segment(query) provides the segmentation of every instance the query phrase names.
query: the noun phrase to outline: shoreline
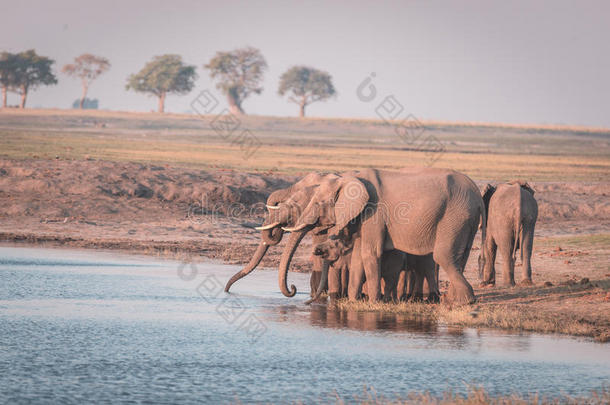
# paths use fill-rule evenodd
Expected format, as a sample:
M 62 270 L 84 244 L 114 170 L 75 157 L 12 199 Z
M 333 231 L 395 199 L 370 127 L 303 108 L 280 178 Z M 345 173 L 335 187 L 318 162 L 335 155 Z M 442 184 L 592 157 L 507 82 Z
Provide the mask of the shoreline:
M 471 305 L 452 307 L 445 304 L 407 303 L 369 303 L 364 301 L 352 302 L 342 299 L 337 302 L 326 301 L 327 307 L 341 310 L 385 314 L 401 315 L 411 319 L 424 319 L 454 327 L 480 328 L 510 332 L 521 332 L 590 338 L 599 343 L 610 342 L 610 322 L 606 319 L 586 319 L 579 314 L 569 313 L 557 308 L 541 309 L 529 302 L 534 297 L 545 297 L 546 302 L 558 295 L 560 300 L 583 296 L 598 296 L 606 302 L 610 296 L 610 279 L 591 280 L 583 278 L 579 280 L 570 280 L 558 285 L 546 285 L 538 283 L 530 287 L 512 287 L 480 288 L 473 284 L 478 301 Z M 183 241 L 165 241 L 122 239 L 89 239 L 30 233 L 23 233 L 0 231 L 0 244 L 20 245 L 26 247 L 53 248 L 73 248 L 130 254 L 135 254 L 179 260 L 193 260 L 193 256 L 218 261 L 224 264 L 236 265 L 243 264 L 243 260 L 226 260 L 226 249 L 222 249 L 218 244 L 208 242 L 200 246 Z M 260 269 L 276 271 L 277 263 L 261 264 Z M 306 262 L 293 266 L 292 271 L 297 268 L 304 272 L 308 271 Z M 441 291 L 446 290 L 448 283 L 441 278 Z M 526 302 L 515 299 L 519 294 Z M 243 248 L 248 250 L 249 245 Z

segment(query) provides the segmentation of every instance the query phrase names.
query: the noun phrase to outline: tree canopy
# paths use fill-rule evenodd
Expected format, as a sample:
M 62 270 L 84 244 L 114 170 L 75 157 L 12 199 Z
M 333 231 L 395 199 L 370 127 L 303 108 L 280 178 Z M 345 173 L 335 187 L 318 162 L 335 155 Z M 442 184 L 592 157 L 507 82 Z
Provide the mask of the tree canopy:
M 261 83 L 263 79 L 263 75 L 267 68 L 266 60 L 257 48 L 247 47 L 227 52 L 217 52 L 216 54 L 204 68 L 209 69 L 211 78 L 218 80 L 217 87 L 227 95 L 230 108 L 234 114 L 243 114 L 242 102 L 251 94 L 260 94 L 263 90 Z
M 326 100 L 336 94 L 332 81 L 332 77 L 326 72 L 314 68 L 303 66 L 294 66 L 287 70 L 281 77 L 278 92 L 282 96 L 289 94 L 288 100 L 297 104 L 300 106 L 300 116 L 305 117 L 305 107 L 314 102 Z
M 92 81 L 110 68 L 110 63 L 108 59 L 90 54 L 82 54 L 76 58 L 72 64 L 63 65 L 62 72 L 70 76 L 80 78 L 82 83 L 82 94 L 79 105 L 81 109 L 83 108 L 88 89 Z
M 192 90 L 195 81 L 198 77 L 194 66 L 184 64 L 181 57 L 178 55 L 167 54 L 169 55 L 156 56 L 149 62 L 136 74 L 129 76 L 126 88 L 138 92 L 153 94 L 159 98 L 159 112 L 164 112 L 164 107 L 165 98 L 168 93 L 181 94 L 186 94 Z
M 34 49 L 7 56 L 11 62 L 9 65 L 13 72 L 8 76 L 9 80 L 8 89 L 15 91 L 21 94 L 21 102 L 20 107 L 24 109 L 28 92 L 37 88 L 41 85 L 52 85 L 57 83 L 57 79 L 52 71 L 53 59 L 38 55 Z

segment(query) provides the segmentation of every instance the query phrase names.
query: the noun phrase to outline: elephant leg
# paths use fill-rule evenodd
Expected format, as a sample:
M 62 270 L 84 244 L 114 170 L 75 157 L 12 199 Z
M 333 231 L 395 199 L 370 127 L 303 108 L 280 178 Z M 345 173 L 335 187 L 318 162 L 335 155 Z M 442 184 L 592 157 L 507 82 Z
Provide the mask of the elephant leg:
M 481 281 L 481 286 L 489 285 L 494 286 L 496 281 L 495 278 L 495 264 L 497 248 L 497 245 L 494 239 L 490 236 L 488 236 L 484 244 L 485 254 L 485 261 L 483 267 L 483 277 Z
M 459 224 L 458 219 L 448 220 L 440 223 L 436 233 L 440 236 L 436 239 L 433 251 L 433 260 L 443 268 L 449 280 L 450 284 L 447 294 L 448 301 L 457 305 L 471 304 L 476 301 L 474 290 L 463 275 L 465 259 L 468 257 L 468 249 L 471 245 L 478 228 L 479 220 L 479 212 L 474 217 L 466 218 Z
M 404 265 L 404 253 L 395 250 L 393 251 L 385 252 L 382 257 L 381 264 L 381 272 L 383 288 L 383 298 L 385 302 L 397 299 L 397 287 L 399 274 Z
M 354 243 L 350 265 L 349 272 L 348 297 L 350 301 L 356 301 L 360 293 L 362 286 L 364 273 L 364 269 L 361 257 L 360 250 L 360 239 L 358 238 Z
M 424 277 L 423 270 L 421 267 L 421 263 L 418 259 L 414 260 L 414 265 L 413 280 L 414 280 L 412 293 L 411 294 L 410 300 L 414 302 L 419 302 L 423 301 L 423 295 L 424 297 L 423 291 Z
M 338 259 L 340 260 L 331 265 L 329 269 L 328 280 L 328 294 L 331 300 L 335 300 L 339 298 L 340 294 L 341 280 L 341 276 L 342 258 Z
M 461 267 L 462 260 L 461 257 L 461 253 L 453 252 L 453 248 L 448 249 L 441 245 L 439 246 L 435 246 L 434 257 L 434 261 L 438 263 L 445 271 L 449 280 L 450 284 L 447 294 L 448 301 L 460 305 L 474 303 L 476 300 L 473 289 L 464 276 Z
M 312 298 L 315 294 L 317 290 L 321 280 L 321 276 L 322 272 L 320 271 L 312 271 L 310 277 L 310 295 Z
M 362 253 L 362 264 L 363 264 L 368 286 L 367 292 L 369 297 L 369 302 L 376 302 L 380 300 L 381 296 L 381 288 L 380 265 L 380 258 L 376 255 L 369 251 Z
M 416 282 L 416 279 L 413 268 L 409 268 L 407 272 L 407 292 L 405 298 L 406 301 L 409 301 L 413 295 L 416 288 L 415 286 Z
M 397 284 L 397 301 L 401 302 L 406 300 L 406 290 L 407 272 L 405 268 L 403 267 L 400 271 Z
M 383 294 L 383 298 L 384 302 L 388 302 L 392 301 L 396 299 L 396 290 L 397 280 L 394 274 L 389 274 L 384 276 L 382 280 L 384 284 L 383 289 L 384 293 Z
M 531 229 L 524 230 L 523 241 L 521 248 L 521 253 L 523 262 L 522 267 L 523 272 L 522 277 L 520 284 L 525 285 L 533 285 L 532 279 L 531 258 L 533 246 L 534 230 L 534 226 L 532 226 Z
M 512 253 L 513 251 L 513 245 L 509 244 L 508 246 L 504 245 L 500 245 L 498 248 L 500 257 L 502 261 L 502 267 L 503 281 L 505 286 L 515 286 L 514 275 L 514 262 Z
M 342 267 L 341 272 L 341 296 L 342 298 L 347 297 L 348 291 L 349 272 L 349 268 L 346 262 Z
M 424 273 L 425 278 L 428 288 L 428 301 L 431 303 L 435 303 L 439 302 L 440 298 L 438 283 L 438 277 L 437 273 L 438 267 L 432 258 L 432 255 L 428 255 L 421 258 L 421 268 Z

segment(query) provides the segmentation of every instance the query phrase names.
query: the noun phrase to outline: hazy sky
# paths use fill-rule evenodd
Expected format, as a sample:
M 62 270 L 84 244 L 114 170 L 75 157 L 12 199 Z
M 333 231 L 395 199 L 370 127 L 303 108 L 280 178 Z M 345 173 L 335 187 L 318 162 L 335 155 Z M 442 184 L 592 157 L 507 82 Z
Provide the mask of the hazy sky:
M 305 64 L 327 71 L 332 75 L 339 94 L 336 99 L 310 106 L 307 114 L 312 116 L 375 117 L 375 104 L 387 95 L 394 95 L 407 111 L 422 119 L 591 125 L 610 127 L 610 1 L 369 1 L 168 1 L 0 0 L 0 49 L 14 52 L 32 48 L 57 61 L 58 85 L 39 89 L 30 95 L 28 103 L 33 107 L 67 107 L 81 94 L 78 81 L 62 75 L 58 69 L 79 54 L 87 52 L 107 57 L 112 62 L 112 69 L 92 85 L 89 96 L 100 99 L 100 107 L 105 109 L 147 111 L 156 108 L 156 100 L 145 95 L 125 91 L 127 75 L 137 71 L 154 55 L 176 53 L 198 68 L 199 79 L 193 92 L 185 96 L 168 96 L 166 111 L 187 112 L 194 96 L 207 87 L 219 95 L 203 66 L 218 50 L 228 50 L 248 45 L 260 48 L 268 63 L 263 94 L 246 99 L 244 106 L 247 113 L 267 115 L 297 115 L 298 108 L 277 96 L 278 77 L 291 65 Z M 356 97 L 357 86 L 373 72 L 377 75 L 373 81 L 378 91 L 378 98 L 369 104 Z M 17 95 L 11 95 L 8 103 L 17 104 Z

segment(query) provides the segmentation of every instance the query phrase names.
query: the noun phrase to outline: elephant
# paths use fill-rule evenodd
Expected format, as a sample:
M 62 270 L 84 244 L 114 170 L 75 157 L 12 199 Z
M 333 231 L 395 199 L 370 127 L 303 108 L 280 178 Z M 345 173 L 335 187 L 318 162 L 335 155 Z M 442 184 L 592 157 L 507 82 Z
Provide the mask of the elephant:
M 286 278 L 291 259 L 302 238 L 310 231 L 317 235 L 326 230 L 330 236 L 337 235 L 349 224 L 356 227 L 360 235 L 355 241 L 349 271 L 348 296 L 351 301 L 357 299 L 358 289 L 362 283 L 363 269 L 367 280 L 373 287 L 369 289 L 369 300 L 374 302 L 380 300 L 381 262 L 383 252 L 397 249 L 410 254 L 421 256 L 432 254 L 434 261 L 444 269 L 450 281 L 450 286 L 447 296 L 448 301 L 457 304 L 469 304 L 475 301 L 474 290 L 462 274 L 471 249 L 473 240 L 480 224 L 484 238 L 486 231 L 486 212 L 479 189 L 472 180 L 465 175 L 449 169 L 427 168 L 414 168 L 395 172 L 373 169 L 324 176 L 317 185 L 309 202 L 293 226 L 283 226 L 283 230 L 292 233 L 290 243 L 285 247 L 279 269 L 279 287 L 287 291 Z
M 531 259 L 535 225 L 538 213 L 538 206 L 534 196 L 534 190 L 525 182 L 514 181 L 509 183 L 493 186 L 489 183 L 482 193 L 487 213 L 487 234 L 479 261 L 479 275 L 482 286 L 489 285 L 495 285 L 495 260 L 497 250 L 502 260 L 502 270 L 504 283 L 508 286 L 515 286 L 514 270 L 516 250 L 520 249 L 523 271 L 521 285 L 532 285 L 532 278 Z
M 435 263 L 431 254 L 420 256 L 404 254 L 404 261 L 403 268 L 406 270 L 401 272 L 397 288 L 398 301 L 423 301 L 425 292 L 427 294 L 427 303 L 436 303 L 440 302 L 439 280 L 439 266 Z
M 225 292 L 229 292 L 230 288 L 235 282 L 249 274 L 258 266 L 270 246 L 274 246 L 280 243 L 284 233 L 282 226 L 293 224 L 308 203 L 316 185 L 320 182 L 323 176 L 317 173 L 311 173 L 288 188 L 273 191 L 269 196 L 266 203 L 268 212 L 262 226 L 255 228 L 261 231 L 261 240 L 249 263 L 240 271 L 233 275 L 225 287 Z M 312 271 L 310 279 L 312 297 L 317 290 L 324 267 L 329 265 L 322 258 L 312 255 Z M 314 244 L 323 242 L 328 236 L 324 233 L 313 235 Z M 282 289 L 283 295 L 292 296 L 297 292 L 295 288 L 292 292 Z
M 436 273 L 436 265 L 432 259 L 432 255 L 420 256 L 410 255 L 397 250 L 383 252 L 381 263 L 381 272 L 383 296 L 384 301 L 397 301 L 410 299 L 423 300 L 423 282 L 425 277 L 429 287 L 428 302 L 438 302 L 440 298 Z M 322 257 L 330 263 L 328 279 L 330 280 L 341 272 L 342 280 L 341 286 L 345 288 L 345 272 L 346 262 L 352 255 L 353 240 L 337 237 L 330 237 L 327 241 L 314 246 L 314 254 Z M 343 295 L 337 294 L 333 295 L 332 289 L 329 289 L 331 300 Z M 406 276 L 408 272 L 413 273 L 413 277 L 409 278 L 409 284 Z M 366 282 L 362 286 L 362 291 L 367 291 Z M 333 272 L 338 266 L 338 271 Z

